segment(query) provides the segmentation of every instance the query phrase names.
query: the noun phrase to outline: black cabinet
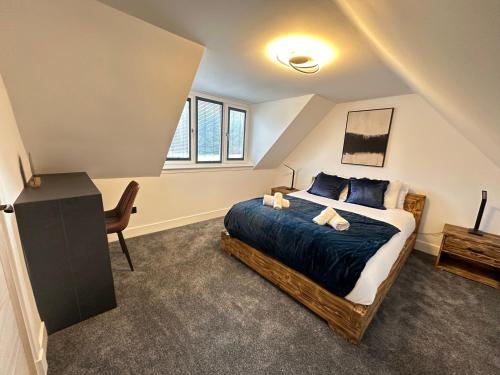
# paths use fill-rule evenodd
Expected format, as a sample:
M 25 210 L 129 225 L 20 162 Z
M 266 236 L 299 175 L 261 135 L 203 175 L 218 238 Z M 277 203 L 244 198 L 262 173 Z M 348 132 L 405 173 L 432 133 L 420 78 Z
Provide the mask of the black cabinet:
M 22 244 L 31 283 L 40 315 L 50 333 L 116 307 L 116 302 L 109 253 L 101 194 L 86 173 L 42 174 L 42 185 L 38 188 L 26 187 L 15 202 L 14 206 Z

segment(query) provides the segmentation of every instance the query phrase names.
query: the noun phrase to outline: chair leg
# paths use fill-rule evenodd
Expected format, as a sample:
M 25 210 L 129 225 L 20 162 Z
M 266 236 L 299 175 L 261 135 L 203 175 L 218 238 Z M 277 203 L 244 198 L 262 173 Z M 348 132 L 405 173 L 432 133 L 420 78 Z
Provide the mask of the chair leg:
M 122 232 L 117 232 L 117 233 L 122 250 L 126 257 L 130 267 L 131 271 L 134 271 L 134 268 L 132 263 L 131 258 L 129 254 L 128 249 L 126 245 L 125 240 L 123 236 Z

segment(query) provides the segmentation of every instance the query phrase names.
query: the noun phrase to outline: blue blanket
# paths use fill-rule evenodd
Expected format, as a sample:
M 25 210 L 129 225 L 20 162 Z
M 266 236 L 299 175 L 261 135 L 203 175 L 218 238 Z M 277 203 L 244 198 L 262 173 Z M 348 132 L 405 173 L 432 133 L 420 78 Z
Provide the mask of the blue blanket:
M 265 253 L 291 268 L 301 273 L 338 296 L 345 297 L 354 287 L 368 260 L 400 230 L 390 224 L 347 211 L 337 210 L 351 225 L 347 231 L 337 231 L 329 226 L 319 226 L 311 220 L 326 207 L 319 204 L 295 197 L 287 197 L 292 204 L 288 209 L 278 210 L 262 205 L 262 197 L 235 204 L 226 215 L 224 221 L 225 226 L 230 235 Z

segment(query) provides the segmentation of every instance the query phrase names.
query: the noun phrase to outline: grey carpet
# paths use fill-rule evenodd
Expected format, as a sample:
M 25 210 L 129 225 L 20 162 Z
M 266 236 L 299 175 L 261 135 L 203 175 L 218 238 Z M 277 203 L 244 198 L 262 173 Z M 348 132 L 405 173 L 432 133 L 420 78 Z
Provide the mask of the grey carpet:
M 112 244 L 111 253 L 118 303 L 118 308 L 49 336 L 48 358 L 50 374 L 429 374 L 499 374 L 500 300 L 498 290 L 434 269 L 431 256 L 414 252 L 377 313 L 360 346 L 353 346 L 334 334 L 322 320 L 280 291 L 237 260 L 219 251 L 220 232 L 223 227 L 221 218 L 127 240 L 136 270 L 131 273 L 117 243 Z

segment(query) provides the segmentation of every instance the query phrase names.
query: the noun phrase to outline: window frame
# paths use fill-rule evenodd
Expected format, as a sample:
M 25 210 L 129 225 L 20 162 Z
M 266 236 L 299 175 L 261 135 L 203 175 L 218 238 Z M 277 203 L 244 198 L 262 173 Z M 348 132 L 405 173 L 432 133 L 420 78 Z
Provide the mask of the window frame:
M 195 96 L 195 104 L 196 116 L 195 133 L 196 131 L 195 140 L 195 158 L 196 164 L 222 164 L 224 156 L 223 153 L 223 146 L 224 124 L 224 102 L 211 99 L 200 96 Z M 221 106 L 220 110 L 221 114 L 220 129 L 221 133 L 220 142 L 220 159 L 216 161 L 200 161 L 198 157 L 198 101 L 203 101 L 211 103 L 220 105 Z
M 193 160 L 192 159 L 192 102 L 191 97 L 189 97 L 185 100 L 188 102 L 189 122 L 189 133 L 188 154 L 189 154 L 188 158 L 169 158 L 168 156 L 168 152 L 169 151 L 171 146 L 169 148 L 165 161 L 184 161 L 184 162 Z M 181 115 L 182 117 L 182 113 L 181 111 Z M 184 111 L 184 106 L 183 109 Z M 175 131 L 174 134 L 175 136 Z
M 227 140 L 226 145 L 226 161 L 244 161 L 245 159 L 246 132 L 247 124 L 247 110 L 230 106 L 228 106 L 227 125 L 227 129 L 226 136 Z M 230 131 L 230 127 L 231 111 L 239 112 L 244 113 L 243 136 L 243 141 L 242 158 L 233 158 L 229 157 L 229 153 Z
M 218 170 L 248 168 L 254 168 L 249 158 L 248 151 L 250 149 L 250 139 L 252 120 L 251 105 L 246 102 L 237 100 L 227 97 L 223 97 L 197 91 L 191 91 L 186 99 L 190 99 L 190 159 L 180 160 L 165 159 L 162 173 L 181 173 L 199 170 Z M 196 99 L 197 97 L 210 102 L 222 103 L 222 123 L 221 144 L 222 150 L 221 157 L 221 161 L 217 162 L 209 161 L 196 161 L 196 155 L 192 154 L 197 151 L 197 140 L 198 136 L 197 129 L 197 112 Z M 245 122 L 244 157 L 238 160 L 227 158 L 228 152 L 228 141 L 227 136 L 229 124 L 229 107 L 238 110 L 242 110 L 246 111 Z

